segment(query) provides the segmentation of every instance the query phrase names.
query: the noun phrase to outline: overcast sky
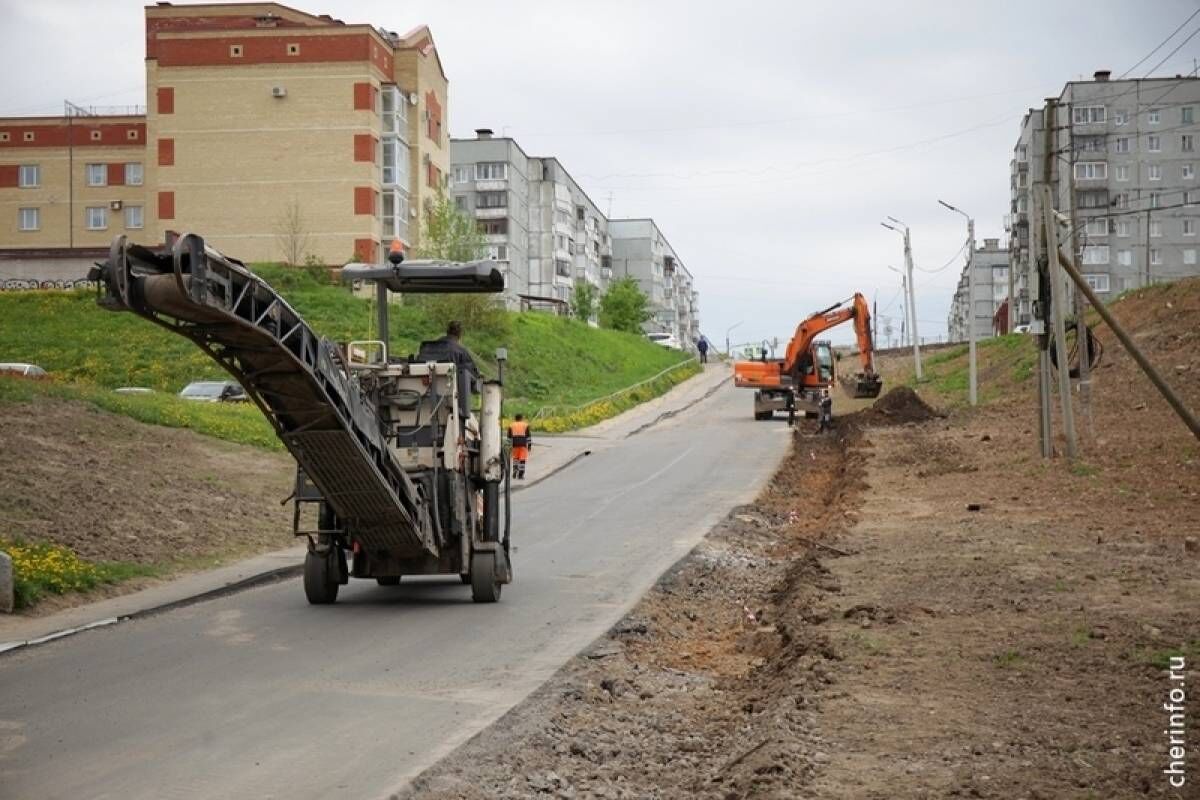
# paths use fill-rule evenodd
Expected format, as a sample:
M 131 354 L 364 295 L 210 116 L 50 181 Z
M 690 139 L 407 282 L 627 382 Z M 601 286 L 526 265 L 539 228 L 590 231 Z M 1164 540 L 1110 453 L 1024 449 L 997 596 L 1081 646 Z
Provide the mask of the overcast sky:
M 1107 68 L 1119 76 L 1154 48 L 1198 7 L 1196 0 L 947 2 L 712 2 L 457 0 L 306 0 L 295 8 L 403 32 L 421 23 L 430 24 L 450 81 L 449 119 L 452 136 L 469 137 L 476 126 L 514 137 L 530 155 L 556 155 L 601 208 L 614 217 L 654 217 L 697 282 L 703 332 L 722 342 L 730 326 L 734 342 L 789 336 L 801 317 L 860 291 L 879 300 L 880 315 L 900 327 L 899 279 L 886 266 L 902 266 L 901 238 L 877 224 L 889 214 L 911 225 L 916 266 L 933 271 L 947 263 L 965 240 L 965 222 L 936 204 L 940 197 L 976 216 L 978 237 L 1005 237 L 1001 222 L 1009 203 L 1009 165 L 1022 113 L 1073 80 Z M 54 114 L 66 98 L 81 104 L 144 104 L 143 3 L 122 0 L 0 0 L 5 23 L 0 29 L 0 114 Z M 935 274 L 916 273 L 919 331 L 925 337 L 945 336 L 947 312 L 962 260 Z M 1191 72 L 1200 50 L 1197 36 L 1154 72 L 1158 75 Z M 1198 25 L 1200 16 L 1133 74 L 1142 76 Z

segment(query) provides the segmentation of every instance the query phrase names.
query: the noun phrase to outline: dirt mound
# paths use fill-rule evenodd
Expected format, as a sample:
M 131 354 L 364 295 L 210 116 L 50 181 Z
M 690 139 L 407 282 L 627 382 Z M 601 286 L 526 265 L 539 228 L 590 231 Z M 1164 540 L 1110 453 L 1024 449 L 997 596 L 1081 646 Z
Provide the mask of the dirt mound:
M 914 390 L 906 386 L 901 386 L 889 391 L 878 399 L 871 407 L 858 415 L 864 423 L 876 425 L 915 423 L 924 422 L 940 417 L 939 413 L 923 401 Z
M 188 568 L 218 558 L 291 547 L 291 510 L 278 504 L 291 490 L 295 471 L 289 456 L 216 440 L 186 430 L 146 425 L 78 403 L 42 400 L 37 403 L 5 405 L 0 420 L 0 517 L 5 537 L 47 541 L 70 548 L 86 559 Z

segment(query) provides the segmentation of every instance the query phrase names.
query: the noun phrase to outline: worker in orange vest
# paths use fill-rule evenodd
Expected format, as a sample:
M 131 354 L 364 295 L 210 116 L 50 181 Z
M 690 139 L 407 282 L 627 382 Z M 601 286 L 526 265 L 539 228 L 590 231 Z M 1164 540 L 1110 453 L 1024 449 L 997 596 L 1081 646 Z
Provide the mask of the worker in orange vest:
M 529 453 L 532 448 L 532 442 L 530 426 L 522 414 L 517 414 L 507 431 L 511 446 L 512 464 L 512 477 L 521 480 L 525 478 L 526 463 Z

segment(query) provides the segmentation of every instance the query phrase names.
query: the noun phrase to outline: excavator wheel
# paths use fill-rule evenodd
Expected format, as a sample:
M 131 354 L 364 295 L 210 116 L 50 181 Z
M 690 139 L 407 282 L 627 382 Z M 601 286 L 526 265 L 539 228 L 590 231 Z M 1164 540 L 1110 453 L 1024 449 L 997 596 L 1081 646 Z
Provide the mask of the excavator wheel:
M 338 573 L 335 560 L 337 554 L 332 549 L 328 553 L 322 554 L 310 551 L 306 556 L 304 566 L 304 589 L 308 602 L 315 605 L 332 604 L 336 601 L 339 587 Z
M 479 552 L 472 555 L 470 577 L 471 581 L 473 601 L 479 603 L 493 603 L 499 600 L 501 592 L 500 577 L 498 573 L 495 554 L 490 552 Z

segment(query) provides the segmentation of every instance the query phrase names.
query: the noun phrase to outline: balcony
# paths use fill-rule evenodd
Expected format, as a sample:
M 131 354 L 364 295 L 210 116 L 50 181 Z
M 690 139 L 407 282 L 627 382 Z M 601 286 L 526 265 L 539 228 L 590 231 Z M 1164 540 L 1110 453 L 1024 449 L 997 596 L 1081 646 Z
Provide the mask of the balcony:
M 507 217 L 508 213 L 506 205 L 499 207 L 476 208 L 474 212 L 476 219 L 501 219 Z
M 508 244 L 508 234 L 484 234 L 484 243 L 489 245 L 498 244 Z
M 475 180 L 475 190 L 480 192 L 485 191 L 506 191 L 508 187 L 508 181 L 505 179 L 492 179 L 488 180 Z

